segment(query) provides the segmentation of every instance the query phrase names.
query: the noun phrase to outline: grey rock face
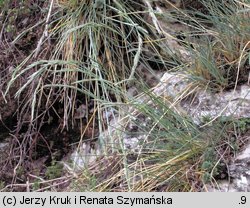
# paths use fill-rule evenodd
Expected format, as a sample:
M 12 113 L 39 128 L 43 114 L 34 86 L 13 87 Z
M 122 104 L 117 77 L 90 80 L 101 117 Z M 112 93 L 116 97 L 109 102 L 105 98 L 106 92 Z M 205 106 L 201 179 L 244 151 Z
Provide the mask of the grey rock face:
M 197 125 L 201 124 L 205 117 L 211 120 L 215 119 L 221 116 L 237 118 L 250 118 L 250 86 L 246 84 L 239 87 L 234 90 L 218 93 L 212 93 L 208 91 L 202 89 L 196 85 L 192 83 L 188 76 L 189 75 L 178 73 L 165 73 L 160 82 L 155 88 L 154 93 L 158 96 L 163 96 L 169 99 L 190 116 Z
M 238 191 L 250 192 L 250 143 L 243 152 L 236 157 L 234 162 L 229 166 L 229 171 L 231 175 L 230 175 L 233 179 L 231 186 L 232 187 Z

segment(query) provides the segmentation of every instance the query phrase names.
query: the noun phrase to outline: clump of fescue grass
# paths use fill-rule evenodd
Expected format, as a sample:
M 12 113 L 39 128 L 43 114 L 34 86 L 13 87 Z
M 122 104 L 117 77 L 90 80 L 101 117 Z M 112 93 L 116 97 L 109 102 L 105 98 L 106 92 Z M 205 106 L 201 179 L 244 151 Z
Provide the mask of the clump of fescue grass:
M 214 122 L 213 126 L 202 128 L 198 127 L 187 117 L 177 113 L 170 108 L 162 98 L 150 95 L 153 104 L 136 104 L 135 107 L 141 117 L 149 118 L 146 126 L 142 120 L 134 121 L 134 125 L 138 127 L 138 135 L 144 135 L 144 140 L 140 142 L 140 149 L 132 150 L 122 150 L 114 155 L 105 156 L 96 161 L 85 170 L 79 179 L 75 181 L 72 187 L 73 190 L 90 191 L 202 191 L 206 190 L 206 185 L 211 184 L 216 187 L 216 179 L 228 179 L 227 166 L 230 160 L 239 149 L 242 144 L 241 137 L 245 130 L 242 129 L 247 123 L 243 121 L 240 122 L 229 119 L 222 119 Z M 107 167 L 107 164 L 111 164 L 112 160 L 112 165 Z
M 74 126 L 74 117 L 76 109 L 81 104 L 88 106 L 91 100 L 94 101 L 94 110 L 86 115 L 88 121 L 92 116 L 92 125 L 102 130 L 104 126 L 102 115 L 105 103 L 115 102 L 120 103 L 127 100 L 126 94 L 126 90 L 129 83 L 133 82 L 137 67 L 141 62 L 149 66 L 149 62 L 158 64 L 159 61 L 163 69 L 167 61 L 171 62 L 172 53 L 161 55 L 159 50 L 166 51 L 158 43 L 157 36 L 154 31 L 154 27 L 143 18 L 147 17 L 147 9 L 142 1 L 64 1 L 60 0 L 51 2 L 43 35 L 35 50 L 13 71 L 11 79 L 8 86 L 7 92 L 15 81 L 22 77 L 26 80 L 23 85 L 18 91 L 16 95 L 29 94 L 25 99 L 21 112 L 29 112 L 29 118 L 32 128 L 39 129 L 36 124 L 45 122 L 40 119 L 46 117 L 49 111 L 58 111 L 54 107 L 55 103 L 60 103 L 64 113 L 55 112 L 61 119 L 61 129 L 69 129 L 69 124 Z M 43 60 L 42 44 L 53 43 L 51 54 L 48 60 Z
M 201 1 L 206 9 L 205 13 L 193 10 L 188 12 L 190 14 L 182 13 L 177 15 L 179 22 L 189 26 L 191 32 L 185 34 L 186 38 L 186 44 L 189 45 L 188 49 L 193 55 L 194 62 L 189 69 L 190 73 L 200 81 L 201 85 L 206 86 L 210 86 L 210 89 L 218 91 L 235 88 L 238 83 L 247 83 L 249 76 L 249 60 L 250 38 L 249 34 L 250 28 L 250 12 L 249 7 L 250 5 L 248 1 L 238 1 L 232 0 L 221 2 L 223 1 L 208 0 L 210 1 Z
M 249 47 L 250 33 L 250 12 L 249 8 L 243 6 L 243 1 L 241 2 L 229 1 L 228 6 L 213 4 L 210 6 L 211 10 L 211 15 L 207 17 L 209 21 L 213 24 L 212 33 L 213 40 L 211 42 L 211 47 L 213 54 L 212 54 L 215 61 L 214 65 L 219 73 L 217 77 L 213 75 L 211 80 L 220 85 L 222 89 L 227 88 L 234 88 L 239 83 L 243 83 L 248 81 L 249 71 L 249 53 L 250 45 Z M 219 81 L 216 80 L 218 77 Z M 248 6 L 250 5 L 248 2 Z

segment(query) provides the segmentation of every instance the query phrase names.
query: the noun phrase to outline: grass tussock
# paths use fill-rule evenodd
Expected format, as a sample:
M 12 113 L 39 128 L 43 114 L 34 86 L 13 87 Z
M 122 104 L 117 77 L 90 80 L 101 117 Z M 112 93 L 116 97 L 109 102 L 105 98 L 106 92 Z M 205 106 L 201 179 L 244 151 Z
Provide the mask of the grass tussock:
M 199 17 L 194 21 L 192 20 L 196 17 L 190 17 L 191 24 L 196 25 L 196 34 L 198 33 L 201 40 L 197 43 L 192 45 L 193 47 L 193 55 L 195 62 L 191 69 L 191 73 L 195 76 L 197 76 L 205 86 L 210 85 L 212 90 L 216 90 L 220 91 L 235 88 L 239 82 L 239 84 L 246 83 L 249 78 L 249 32 L 250 28 L 249 15 L 249 2 L 229 0 L 225 2 L 216 1 L 210 0 L 212 1 L 202 1 L 207 10 L 207 14 L 196 12 L 194 14 Z
M 30 122 L 35 123 L 42 118 L 52 109 L 55 103 L 60 103 L 63 110 L 62 117 L 62 129 L 68 128 L 69 122 L 73 122 L 76 109 L 82 104 L 87 106 L 90 101 L 94 101 L 94 117 L 98 117 L 98 121 L 102 120 L 101 115 L 102 108 L 103 103 L 112 102 L 121 102 L 127 99 L 124 94 L 129 83 L 133 82 L 134 77 L 138 64 L 145 63 L 148 67 L 150 63 L 160 64 L 164 67 L 166 60 L 171 61 L 171 54 L 165 57 L 159 54 L 160 47 L 155 40 L 156 36 L 153 30 L 154 28 L 145 21 L 146 14 L 146 8 L 142 2 L 136 2 L 130 1 L 126 2 L 120 1 L 97 2 L 87 1 L 51 1 L 47 18 L 44 32 L 36 48 L 20 65 L 15 68 L 10 81 L 8 85 L 7 92 L 14 83 L 23 76 L 27 80 L 15 95 L 20 97 L 22 93 L 28 94 L 24 102 L 23 111 L 30 111 Z M 43 60 L 42 44 L 53 43 L 54 45 L 53 50 L 48 60 Z M 30 60 L 35 60 L 39 54 L 39 60 L 29 64 Z M 103 128 L 101 123 L 98 123 L 99 128 Z M 92 115 L 85 116 L 89 119 Z M 137 11 L 134 11 L 134 7 L 137 7 Z M 57 8 L 56 12 L 53 10 Z
M 79 191 L 200 191 L 205 190 L 208 184 L 217 187 L 217 179 L 228 179 L 228 162 L 244 144 L 244 134 L 249 127 L 249 120 L 236 121 L 229 119 L 220 119 L 213 123 L 213 125 L 205 128 L 199 128 L 187 118 L 174 112 L 161 98 L 157 98 L 152 95 L 151 98 L 154 102 L 154 106 L 146 104 L 137 106 L 140 118 L 144 117 L 147 121 L 145 123 L 140 120 L 133 120 L 133 124 L 140 130 L 133 136 L 144 135 L 143 139 L 140 142 L 139 148 L 131 150 L 127 149 L 121 149 L 114 155 L 102 157 L 81 174 L 81 177 L 72 184 L 72 189 Z

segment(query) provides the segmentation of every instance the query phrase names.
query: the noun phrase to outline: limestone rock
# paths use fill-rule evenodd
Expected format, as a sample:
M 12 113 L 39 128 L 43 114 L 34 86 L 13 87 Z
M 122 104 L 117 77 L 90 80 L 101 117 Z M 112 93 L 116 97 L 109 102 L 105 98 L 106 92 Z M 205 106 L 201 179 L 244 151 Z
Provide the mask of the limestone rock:
M 166 72 L 162 78 L 160 83 L 154 88 L 154 93 L 158 96 L 166 97 L 174 103 L 178 103 L 179 107 L 189 115 L 197 125 L 201 124 L 205 117 L 210 119 L 208 120 L 212 120 L 222 116 L 229 117 L 238 118 L 250 118 L 250 86 L 246 84 L 240 86 L 235 89 L 228 91 L 217 93 L 213 93 L 203 89 L 199 87 L 193 83 L 188 75 L 184 73 L 172 73 Z

